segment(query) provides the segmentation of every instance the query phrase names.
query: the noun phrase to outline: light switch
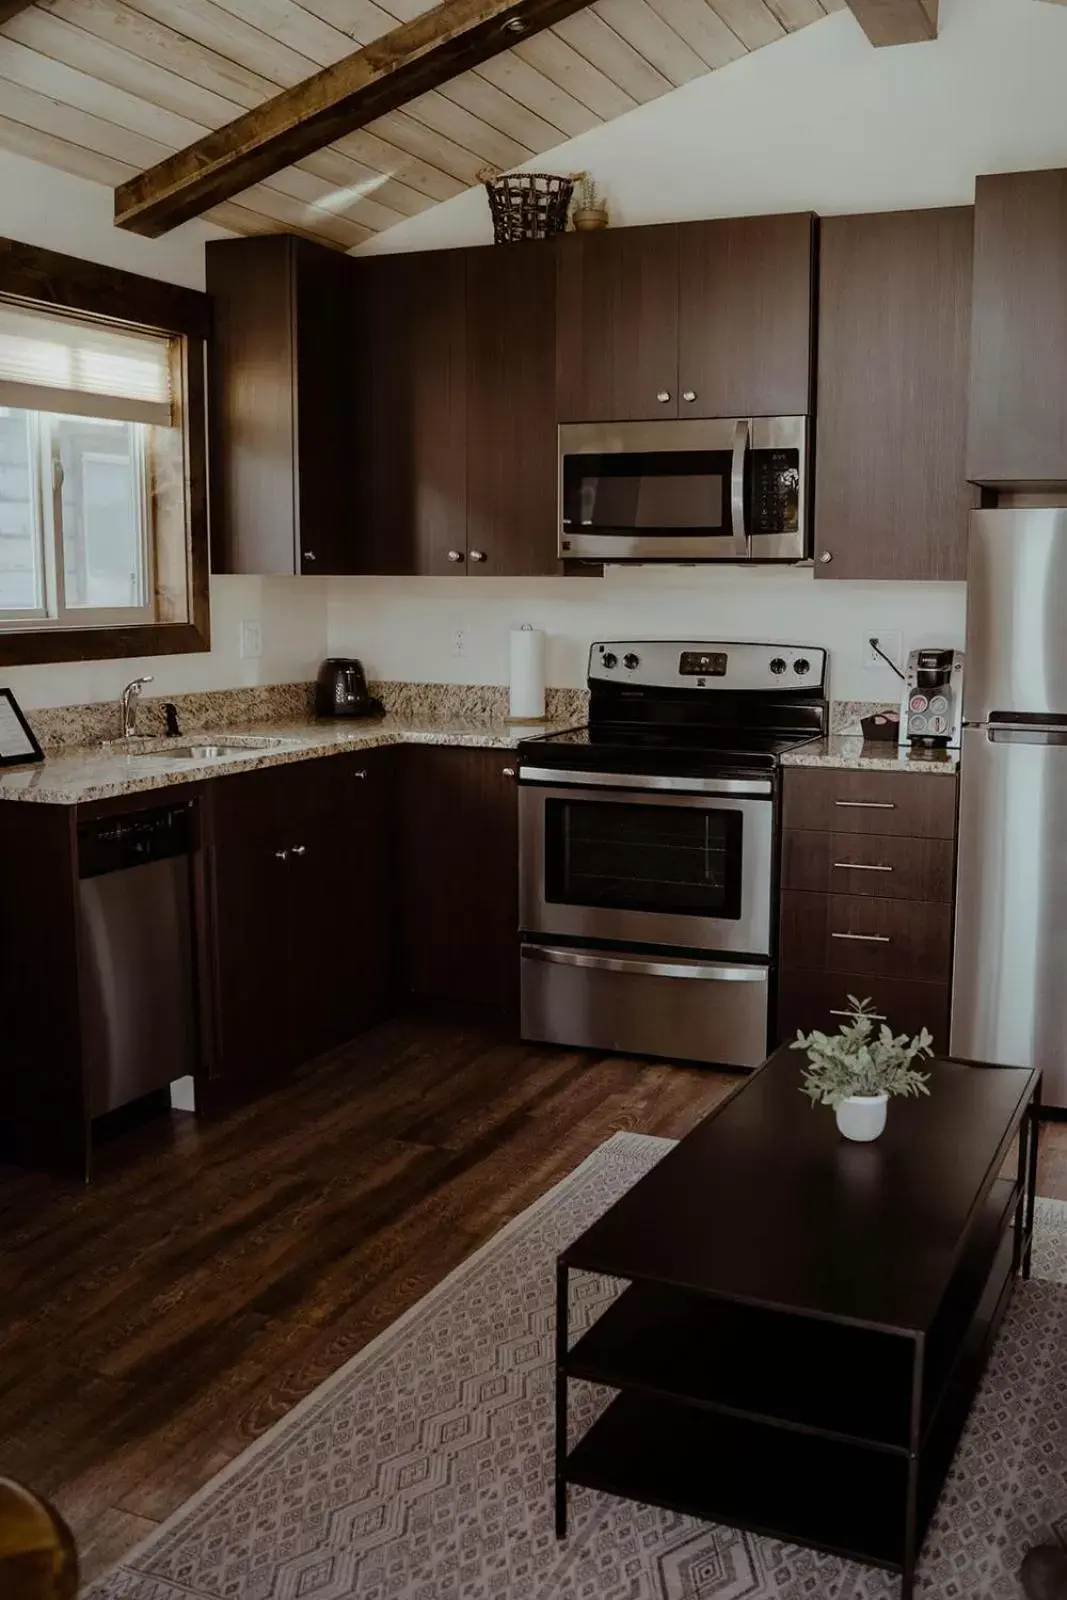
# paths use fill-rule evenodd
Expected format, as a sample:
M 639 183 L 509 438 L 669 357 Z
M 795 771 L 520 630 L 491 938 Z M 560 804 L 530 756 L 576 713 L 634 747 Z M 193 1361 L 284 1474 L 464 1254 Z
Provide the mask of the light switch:
M 262 634 L 261 625 L 258 621 L 248 620 L 243 620 L 241 624 L 240 639 L 240 653 L 242 658 L 247 659 L 260 658 L 262 653 Z

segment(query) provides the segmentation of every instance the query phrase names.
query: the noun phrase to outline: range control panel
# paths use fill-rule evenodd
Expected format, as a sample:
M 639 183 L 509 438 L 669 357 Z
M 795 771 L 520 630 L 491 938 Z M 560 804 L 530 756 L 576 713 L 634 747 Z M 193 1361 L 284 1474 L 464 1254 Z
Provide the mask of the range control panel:
M 678 688 L 759 692 L 801 690 L 811 694 L 821 693 L 825 685 L 826 651 L 818 647 L 767 644 L 676 641 L 596 642 L 591 649 L 588 678 L 591 686 L 602 683 L 632 684 L 647 688 Z

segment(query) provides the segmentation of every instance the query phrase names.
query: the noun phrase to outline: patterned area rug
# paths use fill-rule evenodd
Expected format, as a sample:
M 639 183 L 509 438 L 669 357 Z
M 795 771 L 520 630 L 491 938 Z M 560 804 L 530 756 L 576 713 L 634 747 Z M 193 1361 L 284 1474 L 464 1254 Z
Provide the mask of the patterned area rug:
M 620 1132 L 273 1428 L 90 1592 L 92 1600 L 466 1600 L 896 1600 L 900 1581 L 876 1570 L 583 1490 L 571 1490 L 571 1535 L 561 1547 L 554 1538 L 551 1505 L 554 1256 L 671 1148 L 668 1141 Z M 1067 1204 L 1041 1200 L 1034 1281 L 1017 1289 L 925 1544 L 918 1593 L 942 1600 L 1019 1600 L 1018 1563 L 1029 1544 L 1067 1529 Z M 577 1277 L 574 1325 L 583 1327 L 602 1310 L 613 1290 L 600 1279 Z M 603 1392 L 572 1384 L 573 1425 L 585 1426 L 606 1401 Z

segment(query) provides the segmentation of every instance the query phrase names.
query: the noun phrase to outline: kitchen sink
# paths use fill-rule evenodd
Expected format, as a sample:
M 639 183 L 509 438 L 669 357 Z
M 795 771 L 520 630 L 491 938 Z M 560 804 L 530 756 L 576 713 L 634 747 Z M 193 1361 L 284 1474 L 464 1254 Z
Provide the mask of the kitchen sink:
M 147 741 L 137 749 L 127 748 L 126 753 L 132 758 L 150 760 L 176 760 L 188 762 L 202 762 L 244 752 L 266 751 L 282 747 L 288 742 L 280 737 L 258 736 L 219 736 L 205 735 L 200 738 L 181 741 L 159 739 Z M 121 742 L 117 742 L 112 748 L 121 748 Z

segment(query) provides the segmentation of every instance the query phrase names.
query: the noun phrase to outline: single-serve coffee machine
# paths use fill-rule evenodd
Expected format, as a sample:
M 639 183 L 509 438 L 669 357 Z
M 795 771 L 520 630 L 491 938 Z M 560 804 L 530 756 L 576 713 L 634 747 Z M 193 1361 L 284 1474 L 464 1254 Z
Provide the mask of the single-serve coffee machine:
M 901 747 L 917 745 L 926 747 L 957 748 L 961 743 L 964 652 L 949 648 L 927 647 L 910 651 L 901 704 L 899 742 Z

